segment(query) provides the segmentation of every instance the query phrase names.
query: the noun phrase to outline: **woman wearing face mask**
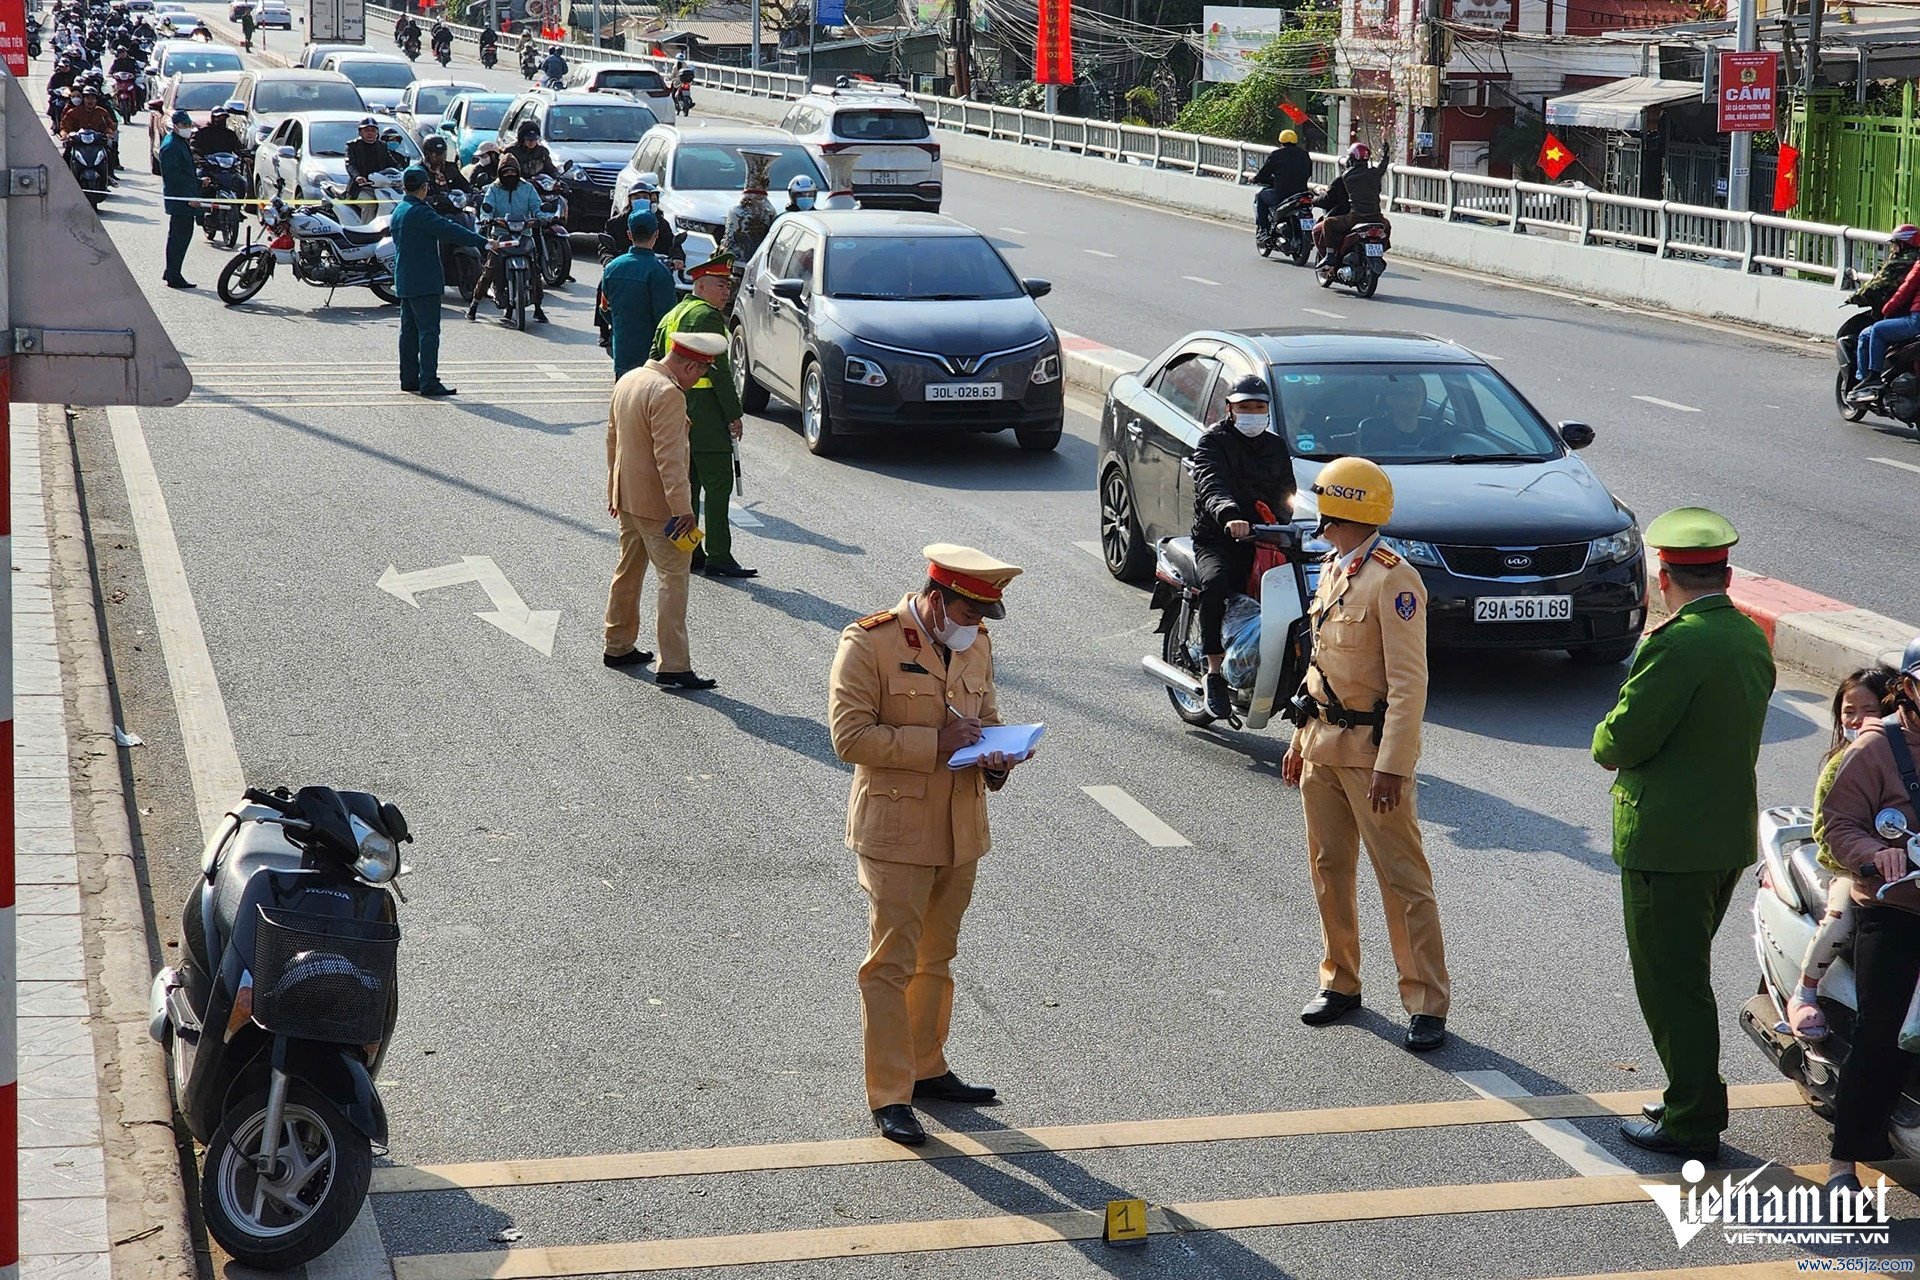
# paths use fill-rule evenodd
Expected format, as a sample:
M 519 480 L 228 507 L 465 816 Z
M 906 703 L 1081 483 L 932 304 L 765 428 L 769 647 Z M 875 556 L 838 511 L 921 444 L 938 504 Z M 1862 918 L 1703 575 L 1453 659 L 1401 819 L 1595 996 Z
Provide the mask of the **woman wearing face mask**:
M 1227 399 L 1227 417 L 1209 427 L 1192 456 L 1195 491 L 1195 518 L 1192 533 L 1195 559 L 1202 585 L 1199 618 L 1206 664 L 1205 694 L 1208 713 L 1223 720 L 1231 714 L 1229 691 L 1222 669 L 1225 653 L 1222 625 L 1228 600 L 1244 589 L 1253 565 L 1252 524 L 1263 519 L 1258 508 L 1263 502 L 1278 520 L 1288 520 L 1296 488 L 1291 456 L 1283 434 L 1272 429 L 1271 395 L 1263 378 L 1250 374 L 1237 381 Z
M 1809 1041 L 1825 1040 L 1829 1030 L 1816 999 L 1819 983 L 1853 930 L 1852 890 L 1855 886 L 1851 872 L 1835 858 L 1823 836 L 1818 845 L 1818 861 L 1833 873 L 1824 919 L 1811 942 L 1804 962 L 1801 985 L 1788 1003 L 1788 1020 L 1794 1035 Z M 1856 670 L 1841 682 L 1832 700 L 1833 737 L 1816 784 L 1813 802 L 1816 828 L 1820 825 L 1821 810 L 1849 745 L 1857 738 L 1863 725 L 1886 716 L 1896 673 L 1888 667 Z

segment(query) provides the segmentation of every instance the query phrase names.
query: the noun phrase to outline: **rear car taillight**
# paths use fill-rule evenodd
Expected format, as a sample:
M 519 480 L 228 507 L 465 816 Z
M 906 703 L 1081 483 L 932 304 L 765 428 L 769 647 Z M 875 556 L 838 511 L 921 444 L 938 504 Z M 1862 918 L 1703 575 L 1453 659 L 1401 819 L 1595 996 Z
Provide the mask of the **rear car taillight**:
M 940 144 L 936 142 L 913 143 L 917 148 L 927 152 L 933 161 L 939 161 L 941 152 Z

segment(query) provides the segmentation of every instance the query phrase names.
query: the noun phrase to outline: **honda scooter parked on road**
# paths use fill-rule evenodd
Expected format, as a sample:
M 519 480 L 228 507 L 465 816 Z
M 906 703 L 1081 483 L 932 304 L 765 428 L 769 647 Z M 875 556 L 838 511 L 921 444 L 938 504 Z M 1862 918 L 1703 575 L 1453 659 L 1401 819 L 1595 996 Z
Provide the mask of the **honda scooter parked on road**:
M 412 839 L 400 810 L 368 793 L 305 786 L 296 793 L 251 789 L 206 845 L 201 872 L 183 910 L 183 961 L 156 974 L 151 991 L 150 1033 L 168 1052 L 174 1103 L 206 1151 L 199 1184 L 204 1218 L 212 1238 L 244 1265 L 279 1270 L 299 1266 L 326 1251 L 344 1235 L 360 1211 L 370 1186 L 373 1145 L 388 1141 L 387 1118 L 374 1084 L 396 1023 L 398 929 L 394 899 L 386 887 L 400 871 L 399 845 Z

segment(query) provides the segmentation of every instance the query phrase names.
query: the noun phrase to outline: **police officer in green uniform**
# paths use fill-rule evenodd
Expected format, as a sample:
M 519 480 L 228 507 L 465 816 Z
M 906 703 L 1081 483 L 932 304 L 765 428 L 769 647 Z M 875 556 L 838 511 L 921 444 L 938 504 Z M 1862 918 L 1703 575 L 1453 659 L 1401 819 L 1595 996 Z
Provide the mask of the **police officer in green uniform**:
M 1618 774 L 1613 786 L 1613 855 L 1621 870 L 1625 933 L 1639 1004 L 1668 1080 L 1664 1101 L 1621 1125 L 1623 1137 L 1642 1148 L 1686 1158 L 1713 1159 L 1728 1121 L 1727 1091 L 1719 1072 L 1719 1017 L 1709 973 L 1712 942 L 1733 895 L 1752 863 L 1758 806 L 1755 770 L 1775 671 L 1767 637 L 1731 602 L 1728 554 L 1738 535 L 1726 519 L 1703 508 L 1680 508 L 1650 523 L 1644 541 L 1660 553 L 1659 594 L 1670 616 L 1642 641 L 1615 706 L 1594 730 L 1594 761 Z
M 704 540 L 693 556 L 692 569 L 710 577 L 751 578 L 759 571 L 743 567 L 733 558 L 728 513 L 733 481 L 734 450 L 743 430 L 743 411 L 735 387 L 727 353 L 714 360 L 706 375 L 686 392 L 695 515 L 703 517 Z M 652 345 L 654 359 L 662 357 L 675 332 L 701 331 L 728 336 L 726 313 L 732 295 L 734 258 L 723 250 L 688 271 L 693 292 L 664 315 Z

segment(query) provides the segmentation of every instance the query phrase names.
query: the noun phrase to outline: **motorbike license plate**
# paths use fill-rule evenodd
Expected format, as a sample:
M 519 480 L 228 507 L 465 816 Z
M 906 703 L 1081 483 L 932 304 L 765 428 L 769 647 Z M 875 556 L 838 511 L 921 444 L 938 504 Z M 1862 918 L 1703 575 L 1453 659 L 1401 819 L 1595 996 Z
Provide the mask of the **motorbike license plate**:
M 1573 611 L 1571 596 L 1508 596 L 1475 598 L 1473 605 L 1473 620 L 1477 623 L 1516 623 L 1571 620 Z
M 1003 383 L 934 383 L 926 386 L 926 400 L 931 401 L 1000 401 L 1004 395 Z
M 1299 216 L 1299 224 L 1303 230 L 1311 230 L 1316 224 L 1316 217 L 1311 213 L 1302 212 Z
M 1377 257 L 1384 256 L 1385 248 L 1384 244 L 1378 243 L 1368 243 L 1364 246 L 1368 257 Z

